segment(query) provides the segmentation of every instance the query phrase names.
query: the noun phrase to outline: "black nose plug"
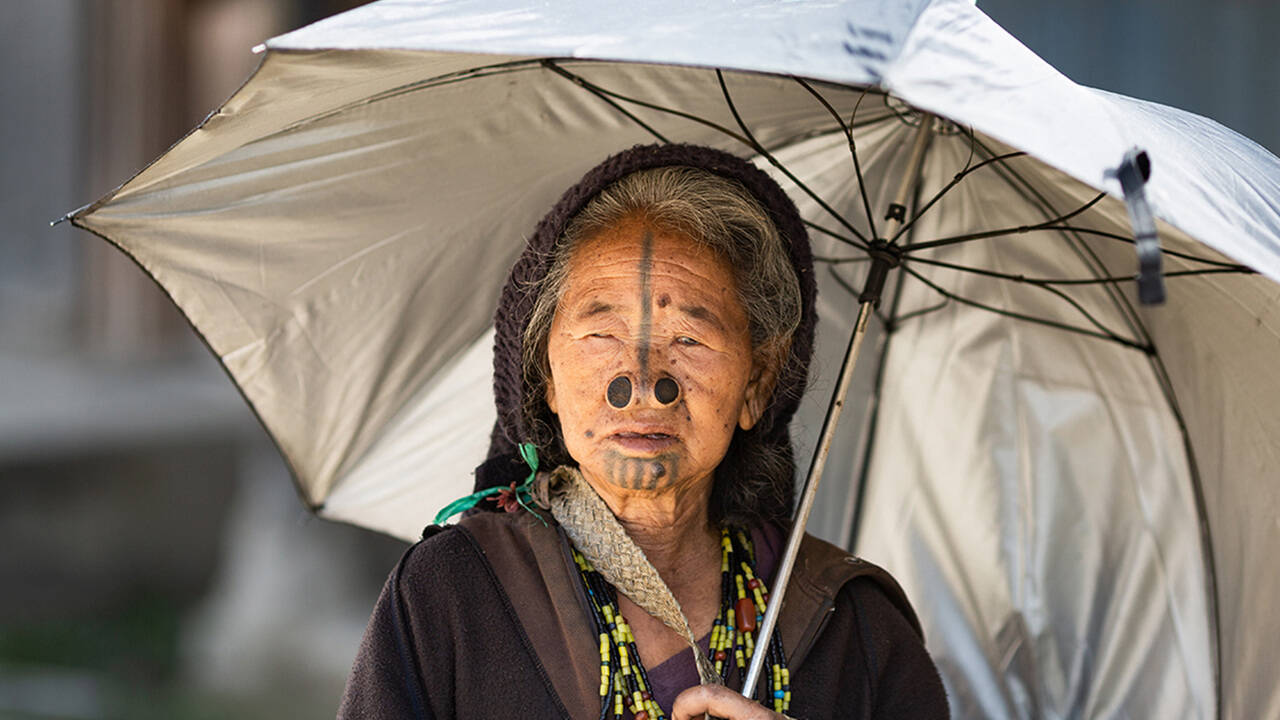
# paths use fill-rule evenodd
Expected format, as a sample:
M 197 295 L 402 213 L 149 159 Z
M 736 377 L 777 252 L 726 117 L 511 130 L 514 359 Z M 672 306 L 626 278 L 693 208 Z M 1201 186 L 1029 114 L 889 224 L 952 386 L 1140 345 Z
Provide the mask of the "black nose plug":
M 632 391 L 632 385 L 629 379 L 625 376 L 617 376 L 609 384 L 607 388 L 606 394 L 609 404 L 616 408 L 620 409 L 626 407 L 630 402 Z
M 657 400 L 664 405 L 670 405 L 678 399 L 680 392 L 679 384 L 673 379 L 669 377 L 663 377 L 656 382 L 654 388 L 654 393 Z

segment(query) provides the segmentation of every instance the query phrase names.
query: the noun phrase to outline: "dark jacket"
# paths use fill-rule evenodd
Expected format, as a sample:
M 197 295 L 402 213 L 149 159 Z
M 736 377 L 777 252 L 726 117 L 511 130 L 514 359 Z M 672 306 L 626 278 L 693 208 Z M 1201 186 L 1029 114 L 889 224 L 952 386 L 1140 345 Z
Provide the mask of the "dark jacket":
M 364 636 L 338 715 L 341 719 L 390 718 L 557 718 L 595 720 L 600 717 L 598 643 L 564 533 L 554 524 L 546 527 L 526 513 L 477 513 L 452 527 L 428 527 L 423 540 L 409 549 L 387 580 Z M 804 720 L 827 718 L 947 718 L 949 713 L 940 677 L 923 646 L 918 622 L 902 590 L 887 572 L 810 536 L 805 536 L 778 625 L 791 669 L 792 703 L 789 715 Z

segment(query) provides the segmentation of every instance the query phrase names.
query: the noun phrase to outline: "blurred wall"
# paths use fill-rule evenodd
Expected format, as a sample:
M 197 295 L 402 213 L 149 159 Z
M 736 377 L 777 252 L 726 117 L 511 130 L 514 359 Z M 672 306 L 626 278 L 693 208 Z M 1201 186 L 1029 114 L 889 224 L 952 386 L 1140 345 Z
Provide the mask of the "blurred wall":
M 352 528 L 318 521 L 305 512 L 273 447 L 236 391 L 161 291 L 122 254 L 88 234 L 48 222 L 110 190 L 156 157 L 232 93 L 259 61 L 250 49 L 264 38 L 358 3 L 316 0 L 9 0 L 0 33 L 0 312 L 0 588 L 0 718 L 237 717 L 332 715 L 368 612 L 403 544 Z

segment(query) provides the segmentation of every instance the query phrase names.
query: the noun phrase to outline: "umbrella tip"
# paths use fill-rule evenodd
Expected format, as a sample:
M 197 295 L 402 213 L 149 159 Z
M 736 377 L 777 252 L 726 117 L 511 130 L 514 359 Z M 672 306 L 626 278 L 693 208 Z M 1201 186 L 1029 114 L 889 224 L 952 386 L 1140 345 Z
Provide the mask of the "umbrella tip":
M 53 227 L 65 222 L 74 220 L 78 216 L 86 212 L 94 204 L 90 203 L 66 213 L 62 216 L 51 221 L 48 226 Z

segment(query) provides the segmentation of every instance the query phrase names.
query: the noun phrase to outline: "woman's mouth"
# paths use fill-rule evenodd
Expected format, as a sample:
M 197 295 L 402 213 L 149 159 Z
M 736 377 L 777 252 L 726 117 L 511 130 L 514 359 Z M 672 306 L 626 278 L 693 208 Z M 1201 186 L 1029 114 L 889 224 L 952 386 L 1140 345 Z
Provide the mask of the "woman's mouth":
M 661 452 L 677 442 L 676 436 L 661 432 L 619 432 L 610 436 L 610 439 L 624 450 L 636 454 L 652 454 Z

